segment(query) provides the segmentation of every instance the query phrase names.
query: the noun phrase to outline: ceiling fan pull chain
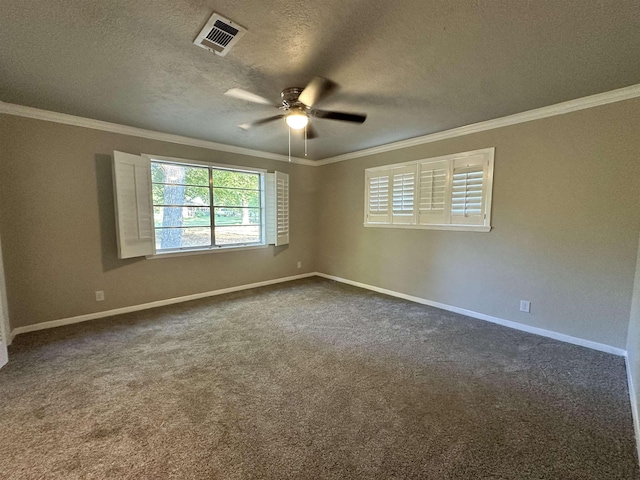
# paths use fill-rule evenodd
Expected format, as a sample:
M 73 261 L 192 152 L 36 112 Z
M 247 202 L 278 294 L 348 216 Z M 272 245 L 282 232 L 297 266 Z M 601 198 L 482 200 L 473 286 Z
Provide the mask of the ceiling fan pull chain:
M 307 125 L 305 125 L 304 130 L 304 141 L 305 157 L 307 157 Z
M 292 129 L 288 128 L 288 159 L 290 163 L 291 161 L 291 130 Z

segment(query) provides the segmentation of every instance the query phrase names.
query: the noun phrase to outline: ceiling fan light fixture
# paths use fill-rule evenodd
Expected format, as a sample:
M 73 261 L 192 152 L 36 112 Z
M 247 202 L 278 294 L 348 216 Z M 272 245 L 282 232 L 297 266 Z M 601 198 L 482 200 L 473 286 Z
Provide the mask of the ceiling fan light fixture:
M 298 130 L 305 128 L 308 124 L 309 120 L 308 116 L 302 112 L 293 112 L 288 115 L 285 118 L 286 123 L 291 129 Z

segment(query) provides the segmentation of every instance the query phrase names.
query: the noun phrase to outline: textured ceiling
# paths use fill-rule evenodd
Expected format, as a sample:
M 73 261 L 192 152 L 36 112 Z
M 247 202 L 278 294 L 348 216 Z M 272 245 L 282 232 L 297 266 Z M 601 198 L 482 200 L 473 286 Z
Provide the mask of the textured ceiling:
M 287 153 L 287 128 L 279 121 L 245 132 L 236 125 L 279 113 L 276 109 L 223 96 L 225 91 L 237 86 L 277 101 L 283 87 L 306 85 L 316 74 L 336 81 L 342 87 L 318 108 L 368 113 L 367 121 L 361 126 L 315 118 L 314 123 L 320 137 L 309 142 L 309 158 L 319 159 L 495 118 L 639 83 L 640 71 L 640 0 L 405 0 L 401 1 L 357 0 L 287 1 L 279 0 L 153 0 L 0 0 L 0 101 L 282 154 Z M 191 43 L 214 10 L 249 29 L 247 33 L 226 57 L 217 56 Z M 303 156 L 302 140 L 293 137 L 293 155 Z

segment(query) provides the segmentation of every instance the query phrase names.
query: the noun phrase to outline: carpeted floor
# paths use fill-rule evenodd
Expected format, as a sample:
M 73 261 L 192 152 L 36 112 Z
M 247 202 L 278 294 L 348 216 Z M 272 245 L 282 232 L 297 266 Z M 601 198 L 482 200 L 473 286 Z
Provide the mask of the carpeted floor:
M 10 350 L 11 363 L 0 372 L 0 477 L 4 479 L 429 479 L 639 479 L 623 359 L 317 278 L 313 278 L 18 336 Z

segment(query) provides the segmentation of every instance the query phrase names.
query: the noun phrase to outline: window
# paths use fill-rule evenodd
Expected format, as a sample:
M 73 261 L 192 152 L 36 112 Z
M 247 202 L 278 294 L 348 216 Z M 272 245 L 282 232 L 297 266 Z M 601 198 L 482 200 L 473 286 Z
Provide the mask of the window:
M 268 243 L 281 244 L 288 243 L 288 175 L 279 172 L 267 173 L 262 170 L 205 164 L 152 157 L 143 157 L 114 151 L 114 177 L 119 253 L 120 258 L 169 253 L 219 251 L 224 249 L 261 246 Z
M 156 252 L 188 248 L 207 248 L 236 245 L 263 244 L 264 232 L 262 174 L 255 172 L 171 163 L 152 159 L 151 166 L 155 239 Z
M 365 174 L 365 226 L 444 229 L 488 231 L 491 229 L 490 220 L 493 168 L 495 148 L 479 150 L 441 157 L 366 169 Z

